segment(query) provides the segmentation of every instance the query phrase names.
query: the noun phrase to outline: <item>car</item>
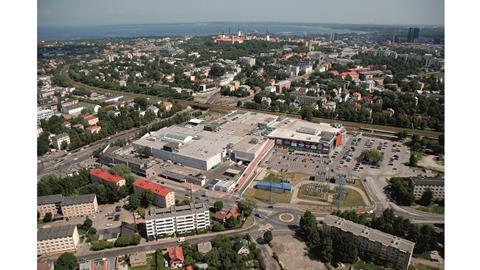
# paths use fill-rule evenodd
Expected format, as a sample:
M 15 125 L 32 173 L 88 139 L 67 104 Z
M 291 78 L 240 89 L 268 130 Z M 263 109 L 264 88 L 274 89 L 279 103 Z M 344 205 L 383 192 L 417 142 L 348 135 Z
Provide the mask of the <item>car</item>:
M 181 237 L 176 241 L 179 243 L 181 243 L 185 241 L 185 237 Z
M 262 218 L 264 217 L 258 212 L 256 212 L 255 215 L 255 217 Z
M 269 205 L 268 208 L 274 208 L 273 205 Z

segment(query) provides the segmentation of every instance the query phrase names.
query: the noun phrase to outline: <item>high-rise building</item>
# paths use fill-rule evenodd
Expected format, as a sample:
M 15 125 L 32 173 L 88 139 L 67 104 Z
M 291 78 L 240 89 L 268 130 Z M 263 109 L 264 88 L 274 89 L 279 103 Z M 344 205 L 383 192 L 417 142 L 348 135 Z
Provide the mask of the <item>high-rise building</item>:
M 331 33 L 331 35 L 330 40 L 333 41 L 338 40 L 338 34 L 336 33 Z
M 415 42 L 417 41 L 419 37 L 420 29 L 418 28 L 409 28 L 408 36 L 407 38 L 407 42 L 411 42 L 409 43 Z

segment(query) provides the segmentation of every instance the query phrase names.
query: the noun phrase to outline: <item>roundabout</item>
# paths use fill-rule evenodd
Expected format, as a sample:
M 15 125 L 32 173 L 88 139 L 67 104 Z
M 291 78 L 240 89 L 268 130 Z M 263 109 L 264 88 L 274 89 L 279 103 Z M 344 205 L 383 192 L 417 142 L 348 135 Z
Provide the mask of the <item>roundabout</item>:
M 294 221 L 295 218 L 294 215 L 293 215 L 289 213 L 281 213 L 278 218 L 279 218 L 279 220 L 286 223 L 290 223 L 290 222 Z

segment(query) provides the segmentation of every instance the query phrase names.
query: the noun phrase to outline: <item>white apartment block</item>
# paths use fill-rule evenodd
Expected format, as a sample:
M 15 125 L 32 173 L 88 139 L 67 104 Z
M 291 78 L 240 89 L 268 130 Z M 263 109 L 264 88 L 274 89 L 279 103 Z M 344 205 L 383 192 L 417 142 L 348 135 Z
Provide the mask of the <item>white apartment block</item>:
M 70 139 L 68 134 L 66 133 L 60 133 L 62 134 L 55 135 L 52 139 L 52 143 L 53 147 L 57 149 L 61 149 L 62 145 L 62 144 L 64 141 L 67 145 L 67 147 L 70 143 Z
M 181 233 L 192 231 L 196 229 L 200 230 L 208 228 L 210 225 L 209 209 L 207 205 L 203 203 L 196 204 L 192 204 L 183 206 L 173 206 L 169 208 L 150 208 L 146 214 L 145 219 L 147 235 L 148 237 L 152 237 L 164 235 L 170 235 L 176 232 Z
M 434 193 L 433 194 L 434 199 L 444 199 L 445 192 L 444 191 L 444 179 L 436 178 L 413 178 L 410 182 L 410 186 L 412 187 L 414 196 L 416 200 L 420 199 L 425 191 L 430 190 Z
M 37 232 L 37 255 L 47 255 L 60 254 L 66 252 L 75 252 L 77 247 L 80 242 L 78 231 L 76 225 L 68 225 L 64 226 L 59 226 L 47 228 L 40 228 Z
M 326 215 L 323 224 L 323 230 L 327 231 L 336 230 L 345 234 L 350 234 L 355 239 L 360 257 L 373 257 L 382 262 L 385 267 L 401 270 L 407 270 L 410 263 L 415 243 L 380 231 L 333 215 Z

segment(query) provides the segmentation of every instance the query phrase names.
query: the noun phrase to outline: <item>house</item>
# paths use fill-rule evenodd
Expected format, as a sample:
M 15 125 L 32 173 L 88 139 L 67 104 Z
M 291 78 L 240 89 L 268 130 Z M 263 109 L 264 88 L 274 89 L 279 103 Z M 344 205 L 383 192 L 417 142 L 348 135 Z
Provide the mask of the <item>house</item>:
M 64 145 L 68 146 L 70 143 L 70 139 L 68 134 L 66 133 L 60 133 L 62 134 L 55 135 L 52 139 L 52 144 L 54 148 L 58 149 L 62 149 L 63 144 Z
M 156 106 L 151 105 L 147 107 L 147 111 L 149 111 L 156 115 L 157 115 L 159 110 Z
M 97 117 L 93 115 L 89 114 L 90 115 L 86 115 L 82 117 L 84 121 L 85 121 L 91 126 L 93 126 L 97 124 L 99 120 L 98 117 Z
M 215 214 L 214 219 L 218 221 L 223 223 L 226 220 L 232 217 L 237 218 L 239 215 L 238 209 L 234 207 L 227 211 L 221 210 L 223 211 L 219 211 Z
M 89 134 L 98 134 L 100 132 L 101 128 L 101 126 L 94 125 L 86 128 L 86 132 Z
M 248 245 L 248 241 L 244 239 L 241 239 L 241 240 L 235 243 L 234 246 L 234 250 L 239 254 L 244 255 L 248 255 L 250 252 Z
M 362 98 L 362 97 L 361 93 L 357 92 L 354 92 L 353 95 L 352 94 L 354 100 L 356 101 L 360 101 Z
M 163 104 L 164 107 L 167 112 L 171 110 L 173 106 L 172 102 L 166 101 L 164 101 Z
M 202 242 L 197 244 L 197 248 L 198 252 L 201 252 L 199 253 L 205 254 L 211 251 L 212 249 L 212 247 L 211 242 L 207 241 L 208 242 Z
M 178 247 L 171 247 L 167 248 L 168 261 L 169 261 L 170 268 L 172 268 L 174 269 L 183 267 L 184 261 L 184 257 L 183 250 L 181 246 L 176 246 Z

